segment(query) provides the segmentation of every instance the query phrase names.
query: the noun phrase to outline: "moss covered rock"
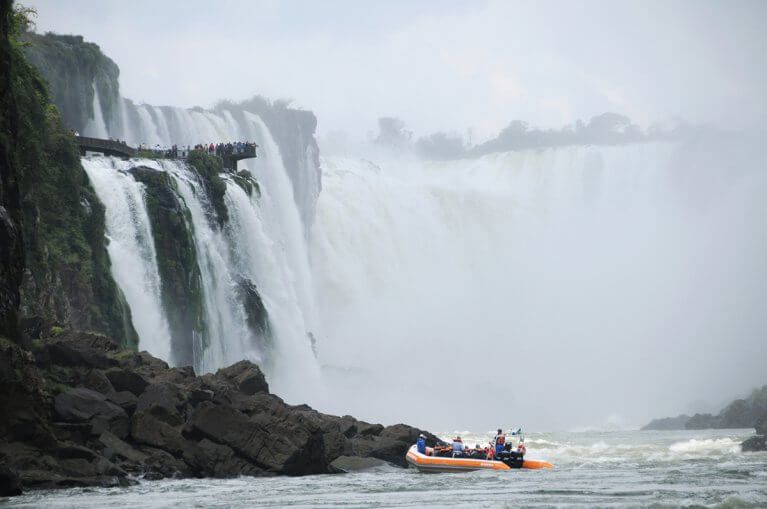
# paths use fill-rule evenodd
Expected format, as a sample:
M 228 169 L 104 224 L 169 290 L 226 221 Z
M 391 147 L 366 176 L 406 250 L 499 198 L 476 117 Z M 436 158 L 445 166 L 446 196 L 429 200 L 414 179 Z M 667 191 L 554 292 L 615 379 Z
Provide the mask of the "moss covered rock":
M 194 338 L 200 338 L 203 344 L 206 336 L 204 315 L 202 282 L 197 260 L 197 254 L 194 242 L 191 218 L 185 205 L 179 198 L 174 186 L 174 182 L 167 173 L 144 167 L 136 167 L 129 170 L 136 180 L 144 184 L 147 209 L 152 228 L 159 273 L 161 280 L 161 295 L 171 331 L 171 351 L 173 356 L 172 363 L 178 365 L 185 366 L 194 364 Z

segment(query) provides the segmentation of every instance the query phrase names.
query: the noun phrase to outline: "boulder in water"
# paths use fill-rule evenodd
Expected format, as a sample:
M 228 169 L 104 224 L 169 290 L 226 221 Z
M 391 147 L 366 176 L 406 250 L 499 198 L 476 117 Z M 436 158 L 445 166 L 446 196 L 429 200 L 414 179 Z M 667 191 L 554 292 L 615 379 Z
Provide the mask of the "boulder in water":
M 384 466 L 388 464 L 386 461 L 380 459 L 369 457 L 347 456 L 340 456 L 330 463 L 333 470 L 342 473 L 367 470 Z

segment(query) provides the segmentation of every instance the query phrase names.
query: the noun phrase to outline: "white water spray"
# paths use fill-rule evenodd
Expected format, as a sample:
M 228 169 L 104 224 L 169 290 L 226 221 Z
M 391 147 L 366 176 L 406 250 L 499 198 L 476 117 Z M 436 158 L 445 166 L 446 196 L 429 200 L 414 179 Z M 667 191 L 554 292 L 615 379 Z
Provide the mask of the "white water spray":
M 106 204 L 106 233 L 109 241 L 107 246 L 115 280 L 123 292 L 131 309 L 133 325 L 140 338 L 139 347 L 162 359 L 169 359 L 171 355 L 169 326 L 162 310 L 161 286 L 152 231 L 144 200 L 144 186 L 125 172 L 132 166 L 116 158 L 92 157 L 82 159 L 82 163 L 101 201 Z

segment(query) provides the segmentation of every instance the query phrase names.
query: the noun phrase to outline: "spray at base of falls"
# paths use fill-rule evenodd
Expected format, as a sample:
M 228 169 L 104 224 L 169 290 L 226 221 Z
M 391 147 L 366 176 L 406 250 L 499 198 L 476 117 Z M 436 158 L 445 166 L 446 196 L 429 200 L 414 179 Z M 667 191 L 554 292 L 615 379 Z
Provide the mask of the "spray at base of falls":
M 447 422 L 464 429 L 486 429 L 523 424 L 529 429 L 562 429 L 615 422 L 622 427 L 637 426 L 657 414 L 678 412 L 703 394 L 717 402 L 762 382 L 767 319 L 757 304 L 767 299 L 767 211 L 762 197 L 767 190 L 767 171 L 741 147 L 656 143 L 609 147 L 570 147 L 489 155 L 479 159 L 429 163 L 404 158 L 370 161 L 346 158 L 323 158 L 323 191 L 318 202 L 311 252 L 322 333 L 319 354 L 329 392 L 336 396 L 322 410 L 352 413 L 377 422 L 408 421 L 432 430 Z M 723 362 L 732 367 L 726 380 L 710 375 L 723 369 Z
M 173 194 L 183 209 L 184 225 L 192 239 L 199 280 L 203 327 L 184 339 L 197 373 L 209 372 L 246 358 L 262 365 L 276 391 L 288 400 L 303 401 L 305 394 L 304 384 L 317 387 L 318 370 L 307 335 L 303 310 L 297 299 L 296 282 L 290 262 L 298 258 L 284 256 L 284 246 L 304 243 L 299 227 L 299 239 L 286 240 L 285 233 L 297 231 L 264 220 L 264 216 L 280 218 L 280 213 L 270 208 L 285 206 L 296 212 L 293 201 L 264 200 L 269 190 L 262 184 L 262 197 L 256 191 L 249 194 L 231 178 L 226 178 L 225 202 L 232 222 L 222 228 L 211 218 L 210 203 L 198 174 L 183 161 L 128 160 L 103 157 L 83 158 L 83 165 L 106 209 L 107 231 L 113 274 L 131 308 L 134 325 L 140 336 L 139 347 L 172 363 L 179 354 L 171 349 L 173 332 L 168 319 L 172 302 L 163 296 L 163 288 L 175 282 L 162 280 L 158 266 L 158 253 L 155 245 L 167 232 L 156 232 L 148 206 L 146 186 L 135 179 L 132 168 L 165 173 L 171 186 L 166 191 Z M 280 172 L 279 164 L 268 164 L 268 171 Z M 267 317 L 251 317 L 252 312 L 265 312 Z M 264 319 L 268 322 L 263 328 L 253 325 Z

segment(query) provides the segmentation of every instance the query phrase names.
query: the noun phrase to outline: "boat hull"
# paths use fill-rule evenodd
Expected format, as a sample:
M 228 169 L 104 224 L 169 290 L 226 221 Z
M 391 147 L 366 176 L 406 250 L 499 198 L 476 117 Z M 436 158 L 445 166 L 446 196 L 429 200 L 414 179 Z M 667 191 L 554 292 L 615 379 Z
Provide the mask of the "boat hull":
M 435 473 L 444 472 L 463 472 L 481 470 L 513 470 L 508 465 L 500 461 L 478 459 L 429 456 L 419 453 L 415 445 L 408 450 L 406 457 L 408 464 L 422 472 L 431 472 Z M 524 460 L 521 468 L 530 469 L 541 469 L 554 467 L 551 463 L 541 460 Z

